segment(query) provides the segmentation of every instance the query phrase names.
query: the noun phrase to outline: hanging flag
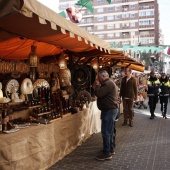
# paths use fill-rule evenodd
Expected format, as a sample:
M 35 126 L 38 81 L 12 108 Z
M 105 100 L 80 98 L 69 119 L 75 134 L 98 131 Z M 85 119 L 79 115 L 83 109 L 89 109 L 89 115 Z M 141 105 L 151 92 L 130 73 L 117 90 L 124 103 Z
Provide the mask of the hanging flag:
M 83 6 L 81 7 L 86 7 L 88 11 L 89 10 L 92 14 L 93 13 L 93 9 L 91 0 L 80 0 L 74 5 Z
M 170 55 L 170 46 L 167 51 L 167 54 Z
M 65 11 L 61 11 L 63 12 L 58 13 L 65 18 L 66 18 L 66 14 Z
M 107 0 L 107 1 L 110 5 L 111 1 L 111 0 Z

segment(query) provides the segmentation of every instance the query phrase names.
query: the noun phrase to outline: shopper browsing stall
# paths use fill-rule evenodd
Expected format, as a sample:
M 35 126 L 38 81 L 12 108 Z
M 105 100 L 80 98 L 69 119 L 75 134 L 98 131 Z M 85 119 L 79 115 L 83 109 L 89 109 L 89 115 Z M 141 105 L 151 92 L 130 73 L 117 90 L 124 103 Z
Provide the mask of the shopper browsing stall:
M 107 160 L 112 158 L 112 154 L 115 154 L 114 150 L 115 146 L 114 135 L 115 137 L 114 130 L 114 122 L 118 113 L 118 91 L 117 87 L 113 81 L 109 78 L 109 74 L 104 70 L 98 73 L 98 81 L 97 79 L 94 86 L 95 90 L 95 94 L 97 97 L 97 105 L 99 109 L 100 111 L 101 109 L 101 120 L 102 122 L 101 131 L 103 139 L 103 149 L 101 154 L 96 157 L 97 160 Z

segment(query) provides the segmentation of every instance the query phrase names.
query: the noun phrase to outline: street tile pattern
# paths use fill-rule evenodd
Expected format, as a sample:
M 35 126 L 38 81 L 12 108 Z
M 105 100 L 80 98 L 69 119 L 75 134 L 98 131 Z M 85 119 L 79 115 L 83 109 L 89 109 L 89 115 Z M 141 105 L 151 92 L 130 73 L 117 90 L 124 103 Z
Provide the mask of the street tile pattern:
M 168 106 L 168 114 L 169 119 L 162 119 L 160 111 L 160 105 L 157 106 L 157 117 L 153 120 L 149 120 L 149 111 L 140 109 L 135 111 L 134 127 L 124 126 L 121 125 L 123 121 L 123 115 L 120 117 L 118 122 L 116 122 L 117 129 L 116 140 L 116 153 L 111 160 L 105 161 L 98 161 L 94 159 L 99 153 L 102 147 L 102 139 L 100 133 L 92 135 L 84 144 L 76 149 L 71 153 L 51 167 L 49 170 L 170 170 L 170 103 Z

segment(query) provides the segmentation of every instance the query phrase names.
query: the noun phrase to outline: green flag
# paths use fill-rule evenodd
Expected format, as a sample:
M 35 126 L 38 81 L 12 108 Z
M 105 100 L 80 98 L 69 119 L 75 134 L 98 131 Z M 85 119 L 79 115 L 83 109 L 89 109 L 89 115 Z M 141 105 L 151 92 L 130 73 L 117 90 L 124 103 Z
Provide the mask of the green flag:
M 93 13 L 93 9 L 91 0 L 80 0 L 74 5 L 83 6 L 81 7 L 86 7 L 88 11 L 89 10 L 92 14 Z
M 58 13 L 65 18 L 66 18 L 66 14 L 65 11 L 61 11 L 63 12 Z
M 110 5 L 111 1 L 111 0 L 107 0 L 107 1 Z

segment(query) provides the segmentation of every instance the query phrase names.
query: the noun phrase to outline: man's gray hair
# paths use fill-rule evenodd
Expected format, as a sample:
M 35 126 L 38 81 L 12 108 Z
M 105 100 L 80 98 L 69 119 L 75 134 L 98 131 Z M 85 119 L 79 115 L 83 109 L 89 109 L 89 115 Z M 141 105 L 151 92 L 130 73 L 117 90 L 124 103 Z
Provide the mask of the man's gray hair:
M 106 70 L 102 70 L 98 72 L 99 77 L 100 76 L 109 77 L 109 75 L 107 71 Z

